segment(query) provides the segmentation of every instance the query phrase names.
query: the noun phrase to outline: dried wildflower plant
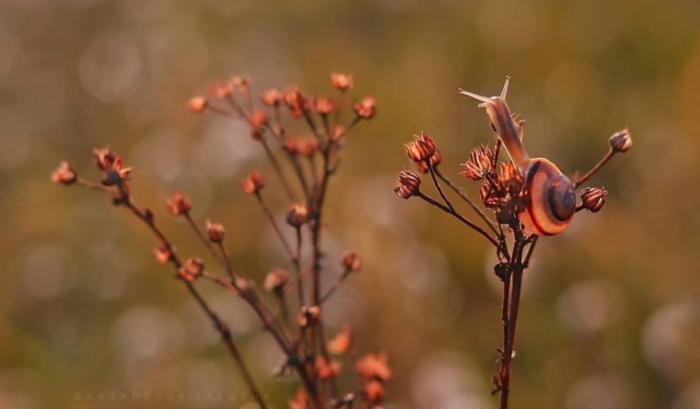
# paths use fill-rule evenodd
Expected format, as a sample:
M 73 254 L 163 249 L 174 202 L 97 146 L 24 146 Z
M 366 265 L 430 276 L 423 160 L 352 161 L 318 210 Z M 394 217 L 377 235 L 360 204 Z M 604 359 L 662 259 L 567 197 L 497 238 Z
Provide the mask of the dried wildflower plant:
M 512 362 L 515 355 L 514 345 L 523 276 L 528 266 L 539 236 L 559 234 L 567 228 L 575 213 L 585 209 L 593 213 L 602 209 L 607 197 L 607 190 L 600 187 L 586 187 L 580 191 L 579 199 L 576 198 L 576 190 L 596 173 L 615 155 L 629 150 L 633 144 L 627 128 L 617 132 L 610 137 L 608 153 L 589 171 L 571 181 L 550 161 L 544 158 L 530 158 L 523 147 L 522 140 L 525 122 L 520 116 L 511 114 L 506 103 L 509 78 L 507 78 L 499 96 L 487 97 L 460 90 L 461 94 L 480 100 L 479 106 L 485 109 L 497 138 L 494 146 L 482 145 L 472 150 L 462 168 L 461 176 L 478 184 L 480 204 L 470 198 L 464 190 L 440 172 L 441 157 L 433 139 L 423 132 L 405 145 L 407 156 L 416 165 L 418 172 L 403 170 L 399 172 L 394 190 L 401 199 L 418 198 L 443 211 L 476 232 L 492 245 L 498 259 L 493 271 L 502 283 L 502 305 L 500 313 L 503 333 L 502 346 L 498 348 L 498 369 L 493 378 L 494 394 L 500 394 L 500 409 L 508 408 Z M 476 218 L 472 221 L 458 209 L 448 195 L 448 189 L 471 209 Z M 429 195 L 422 188 L 421 174 L 427 174 L 438 197 Z M 508 157 L 502 158 L 501 152 L 505 147 Z
M 262 409 L 267 406 L 239 351 L 238 343 L 227 325 L 199 291 L 200 282 L 208 282 L 245 301 L 258 317 L 284 354 L 286 360 L 273 372 L 280 376 L 296 373 L 302 386 L 288 404 L 292 409 L 311 408 L 378 407 L 384 398 L 384 383 L 391 375 L 386 356 L 382 354 L 358 357 L 353 349 L 352 332 L 348 325 L 341 328 L 334 339 L 327 340 L 323 308 L 348 277 L 359 271 L 362 263 L 360 257 L 351 251 L 339 256 L 337 280 L 323 288 L 322 283 L 332 266 L 325 265 L 322 234 L 324 204 L 329 184 L 337 170 L 346 135 L 360 123 L 375 117 L 375 99 L 369 96 L 353 102 L 348 94 L 354 83 L 351 75 L 332 73 L 330 82 L 335 89 L 334 96 L 311 96 L 295 85 L 282 90 L 268 89 L 261 93 L 259 104 L 255 103 L 250 80 L 239 76 L 211 85 L 211 97 L 197 96 L 188 101 L 188 108 L 195 113 L 211 113 L 247 123 L 253 143 L 261 144 L 283 194 L 289 201 L 285 225 L 278 223 L 262 194 L 269 182 L 254 169 L 242 180 L 242 191 L 254 199 L 273 228 L 288 257 L 287 268 L 271 268 L 264 279 L 263 288 L 271 294 L 264 298 L 250 278 L 236 266 L 227 248 L 225 226 L 208 218 L 203 224 L 192 216 L 193 203 L 182 193 L 177 191 L 165 204 L 171 216 L 184 219 L 203 246 L 219 264 L 207 267 L 198 257 L 183 258 L 162 228 L 153 211 L 136 204 L 130 192 L 131 168 L 123 166 L 121 157 L 108 148 L 94 150 L 97 166 L 103 177 L 98 183 L 84 179 L 66 162 L 62 162 L 50 178 L 57 184 L 81 186 L 108 194 L 115 205 L 126 209 L 149 228 L 159 242 L 153 254 L 158 263 L 171 266 L 174 273 L 209 319 L 240 370 L 252 398 Z M 343 370 L 342 361 L 353 359 L 360 384 L 343 393 L 337 377 Z M 308 137 L 298 138 L 290 134 L 294 125 L 308 133 Z M 310 257 L 302 257 L 304 246 L 310 246 Z M 289 240 L 283 229 L 291 229 L 293 240 Z

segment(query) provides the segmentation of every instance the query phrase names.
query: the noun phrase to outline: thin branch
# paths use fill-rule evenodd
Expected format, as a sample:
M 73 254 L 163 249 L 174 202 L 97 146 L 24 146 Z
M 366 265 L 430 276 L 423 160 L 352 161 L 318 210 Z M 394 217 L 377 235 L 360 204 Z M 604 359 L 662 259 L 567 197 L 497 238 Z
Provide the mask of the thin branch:
M 325 303 L 324 302 L 329 299 L 332 294 L 338 289 L 347 278 L 352 271 L 349 269 L 345 269 L 341 275 L 337 279 L 332 286 L 321 298 L 318 305 Z
M 290 199 L 290 200 L 294 201 L 295 197 L 294 193 L 278 161 L 267 142 L 263 135 L 259 140 L 277 176 L 284 188 Z
M 467 195 L 462 189 L 451 182 L 451 180 L 444 176 L 439 170 L 440 169 L 435 168 L 435 172 L 438 177 L 442 180 L 458 195 L 468 204 L 491 229 L 498 237 L 502 237 L 502 233 L 501 235 L 496 228 L 493 223 L 485 214 Z
M 204 246 L 221 265 L 225 267 L 225 269 L 231 280 L 235 280 L 235 275 L 233 271 L 230 267 L 230 263 L 227 263 L 222 254 L 218 253 L 215 248 L 201 230 L 189 213 L 189 212 L 183 214 L 183 216 L 197 236 L 200 241 Z
M 287 253 L 291 260 L 294 260 L 295 257 L 290 246 L 281 230 L 272 213 L 263 200 L 262 195 L 258 192 L 255 196 L 263 211 L 278 237 L 282 243 Z
M 459 220 L 483 236 L 496 247 L 500 247 L 498 241 L 491 236 L 483 229 L 452 209 L 430 197 L 421 192 L 417 192 L 415 195 L 419 197 L 434 206 L 457 218 Z
M 585 174 L 577 179 L 574 183 L 575 188 L 579 187 L 582 184 L 592 177 L 596 173 L 615 155 L 615 151 L 611 148 L 610 148 L 600 161 L 595 165 Z

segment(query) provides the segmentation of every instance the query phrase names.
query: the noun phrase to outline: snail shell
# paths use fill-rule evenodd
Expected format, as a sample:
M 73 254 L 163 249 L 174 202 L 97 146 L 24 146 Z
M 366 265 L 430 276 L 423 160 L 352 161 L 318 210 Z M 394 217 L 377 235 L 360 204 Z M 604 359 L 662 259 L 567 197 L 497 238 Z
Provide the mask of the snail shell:
M 555 235 L 564 231 L 569 225 L 575 212 L 576 200 L 574 186 L 570 179 L 566 176 L 549 160 L 542 158 L 529 159 L 524 169 L 524 185 L 529 199 L 526 209 L 518 215 L 520 222 L 531 232 L 540 235 Z

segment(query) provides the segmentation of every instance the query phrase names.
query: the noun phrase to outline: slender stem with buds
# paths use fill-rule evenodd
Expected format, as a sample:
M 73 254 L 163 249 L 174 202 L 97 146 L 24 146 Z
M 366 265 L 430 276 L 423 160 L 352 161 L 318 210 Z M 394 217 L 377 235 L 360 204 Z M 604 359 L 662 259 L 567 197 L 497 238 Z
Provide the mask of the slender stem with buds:
M 241 356 L 232 336 L 231 332 L 228 326 L 208 304 L 201 295 L 192 282 L 182 279 L 180 279 L 199 306 L 210 320 L 216 330 L 220 335 L 222 341 L 233 358 L 237 365 L 251 394 L 262 409 L 267 409 L 267 405 L 264 401 L 260 392 L 252 377 L 248 368 Z M 161 243 L 170 253 L 169 261 L 173 267 L 177 276 L 179 270 L 182 266 L 182 262 L 175 251 L 171 241 L 165 235 L 156 224 L 152 216 L 141 210 L 133 203 L 128 195 L 120 185 L 119 187 L 121 199 L 121 204 L 146 225 L 154 235 L 158 238 Z M 93 189 L 98 185 L 94 183 L 81 180 L 80 185 Z
M 295 256 L 288 242 L 280 228 L 271 211 L 267 206 L 264 201 L 261 194 L 258 192 L 255 196 L 260 206 L 268 220 L 272 226 L 276 234 L 282 243 L 290 259 L 294 260 Z

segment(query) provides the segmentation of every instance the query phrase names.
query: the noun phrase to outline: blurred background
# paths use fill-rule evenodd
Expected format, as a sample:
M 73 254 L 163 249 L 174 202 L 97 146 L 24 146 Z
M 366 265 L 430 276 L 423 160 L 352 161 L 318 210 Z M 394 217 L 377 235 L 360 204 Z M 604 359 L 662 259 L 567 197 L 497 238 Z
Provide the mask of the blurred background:
M 192 197 L 196 217 L 218 219 L 227 227 L 231 252 L 248 274 L 260 280 L 271 267 L 284 266 L 284 254 L 253 200 L 241 193 L 239 181 L 254 166 L 269 174 L 259 146 L 251 142 L 244 127 L 213 115 L 189 114 L 185 102 L 215 80 L 237 73 L 253 76 L 255 90 L 296 82 L 311 92 L 331 92 L 327 73 L 334 70 L 355 74 L 354 96 L 375 95 L 379 115 L 350 134 L 339 176 L 330 190 L 326 224 L 327 282 L 337 275 L 336 261 L 345 249 L 358 249 L 365 266 L 329 303 L 327 320 L 333 329 L 347 322 L 355 326 L 359 351 L 388 351 L 394 372 L 386 408 L 495 409 L 498 399 L 489 395 L 500 337 L 499 296 L 492 249 L 471 232 L 417 200 L 401 201 L 392 192 L 396 172 L 408 164 L 401 144 L 422 129 L 435 138 L 443 155 L 442 172 L 455 178 L 471 147 L 494 140 L 482 109 L 455 92 L 458 87 L 489 95 L 498 93 L 506 73 L 512 76 L 509 105 L 527 119 L 525 140 L 531 154 L 552 158 L 567 174 L 586 170 L 605 153 L 609 134 L 628 125 L 635 141 L 632 152 L 617 157 L 591 183 L 609 188 L 609 202 L 599 214 L 580 213 L 566 234 L 541 240 L 525 282 L 514 374 L 514 408 L 617 409 L 700 409 L 700 270 L 698 266 L 700 115 L 700 3 L 690 0 L 612 2 L 404 0 L 308 2 L 119 0 L 1 0 L 0 5 L 0 209 L 0 407 L 18 409 L 67 408 L 194 408 L 255 407 L 221 394 L 245 392 L 236 370 L 208 323 L 183 290 L 152 258 L 153 239 L 144 228 L 101 195 L 51 184 L 48 175 L 61 159 L 69 160 L 84 176 L 96 179 L 91 148 L 109 145 L 132 165 L 136 201 L 152 206 L 183 254 L 205 254 L 185 225 L 165 215 L 162 201 L 178 188 Z M 245 306 L 203 282 L 202 289 L 229 321 L 256 376 L 275 408 L 282 408 L 297 386 L 293 379 L 273 379 L 270 374 L 282 355 Z M 270 200 L 281 219 L 287 206 L 277 188 Z M 157 394 L 187 394 L 185 401 L 152 397 Z M 477 185 L 460 180 L 473 194 Z

